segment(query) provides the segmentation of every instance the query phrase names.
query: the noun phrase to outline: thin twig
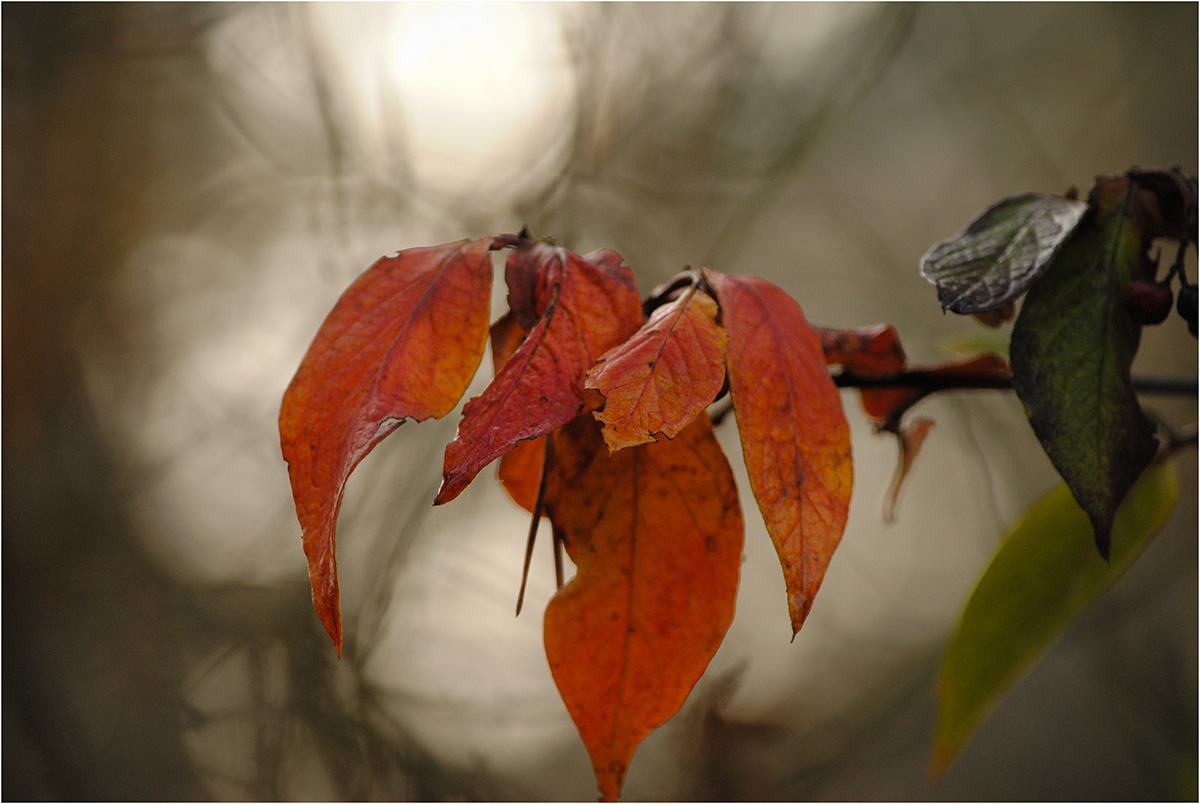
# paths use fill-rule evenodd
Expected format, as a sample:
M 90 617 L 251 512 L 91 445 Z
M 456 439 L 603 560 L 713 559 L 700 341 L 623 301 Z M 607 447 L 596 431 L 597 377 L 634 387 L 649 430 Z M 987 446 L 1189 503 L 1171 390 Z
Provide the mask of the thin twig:
M 543 514 L 547 479 L 552 458 L 552 439 L 546 435 L 543 461 L 539 481 L 537 495 L 528 535 L 521 582 L 516 605 L 516 617 L 521 613 L 534 546 L 540 520 Z
M 947 390 L 1012 390 L 1013 384 L 1011 376 L 996 376 L 937 373 L 917 369 L 886 376 L 864 377 L 847 371 L 831 375 L 836 386 L 840 388 L 874 389 L 881 388 L 915 388 L 929 393 Z M 1136 377 L 1131 380 L 1136 392 L 1148 394 L 1162 394 L 1197 395 L 1200 390 L 1197 379 L 1166 377 Z M 732 399 L 727 395 L 717 408 L 709 412 L 713 426 L 719 425 L 733 409 Z
M 1013 389 L 1012 377 L 981 376 L 938 374 L 916 369 L 886 376 L 866 377 L 847 372 L 832 375 L 835 385 L 842 388 L 915 388 L 927 391 L 979 389 Z M 1135 390 L 1142 393 L 1185 394 L 1196 395 L 1200 389 L 1197 379 L 1165 377 L 1136 377 L 1131 381 Z

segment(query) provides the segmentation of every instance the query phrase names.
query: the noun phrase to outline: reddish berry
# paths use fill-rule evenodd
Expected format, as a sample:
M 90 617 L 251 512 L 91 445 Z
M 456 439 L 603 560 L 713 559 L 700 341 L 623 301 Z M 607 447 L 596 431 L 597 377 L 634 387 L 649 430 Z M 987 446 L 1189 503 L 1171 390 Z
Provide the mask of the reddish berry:
M 1190 331 L 1193 336 L 1197 336 L 1197 285 L 1186 285 L 1180 289 L 1177 304 L 1177 313 L 1186 320 Z
M 1134 282 L 1126 289 L 1123 301 L 1125 309 L 1135 322 L 1142 325 L 1152 325 L 1162 323 L 1170 313 L 1174 302 L 1174 294 L 1169 286 L 1140 280 Z

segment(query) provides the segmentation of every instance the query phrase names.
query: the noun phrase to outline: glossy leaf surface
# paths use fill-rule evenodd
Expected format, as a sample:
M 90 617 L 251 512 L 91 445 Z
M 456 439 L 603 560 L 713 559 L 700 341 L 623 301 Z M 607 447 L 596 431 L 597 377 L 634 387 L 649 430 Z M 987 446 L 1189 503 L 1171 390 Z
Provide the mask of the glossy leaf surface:
M 657 309 L 632 338 L 602 355 L 587 376 L 586 387 L 599 391 L 605 398 L 604 407 L 594 415 L 604 424 L 604 439 L 611 451 L 655 441 L 656 433 L 672 438 L 708 406 L 721 390 L 725 377 L 725 350 L 728 338 L 724 330 L 716 324 L 717 304 L 708 294 L 692 286 L 683 291 L 677 299 Z
M 1060 484 L 1027 510 L 1005 539 L 972 594 L 944 654 L 939 683 L 933 766 L 938 774 L 951 763 L 1004 692 L 1021 677 L 1066 630 L 1122 574 L 1166 524 L 1180 497 L 1175 462 L 1165 460 L 1154 463 L 1135 485 L 1117 514 L 1114 526 L 1111 561 L 1100 559 L 1092 545 L 1090 521 L 1065 485 Z
M 1083 202 L 1033 193 L 1002 200 L 980 215 L 957 237 L 934 245 L 921 259 L 921 275 L 937 286 L 941 307 L 962 314 L 986 312 L 1000 307 L 1022 295 L 1041 274 L 1061 245 L 1069 238 L 1087 210 Z
M 1156 205 L 1146 192 L 1123 176 L 1100 180 L 1089 197 L 1094 213 L 1028 295 L 1015 324 L 1010 347 L 1014 387 L 1047 454 L 1093 522 L 1098 550 L 1107 556 L 1112 517 L 1125 494 L 1154 456 L 1157 446 L 1154 426 L 1142 411 L 1131 383 L 1130 369 L 1140 341 L 1141 327 L 1130 318 L 1122 303 L 1124 291 L 1134 280 L 1152 278 L 1155 270 L 1146 253 L 1151 239 L 1160 233 L 1151 223 L 1156 219 Z
M 602 798 L 616 799 L 632 755 L 645 736 L 679 710 L 721 642 L 734 614 L 743 539 L 743 523 L 732 472 L 705 417 L 699 417 L 673 439 L 608 454 L 597 421 L 585 414 L 554 436 L 554 461 L 547 480 L 546 510 L 578 573 L 551 601 L 546 611 L 544 629 L 546 652 L 555 682 L 589 752 Z
M 407 250 L 376 262 L 345 291 L 323 323 L 284 395 L 279 420 L 282 451 L 287 463 L 297 514 L 301 526 L 316 611 L 340 653 L 342 638 L 335 546 L 335 525 L 346 482 L 355 466 L 384 438 L 408 418 L 419 420 L 447 415 L 462 397 L 482 358 L 486 340 L 492 273 L 489 238 Z
M 607 250 L 587 258 L 543 243 L 530 243 L 513 250 L 506 267 L 510 307 L 521 326 L 530 332 L 482 394 L 466 404 L 456 439 L 446 449 L 442 484 L 435 501 L 439 505 L 455 498 L 485 466 L 514 447 L 519 441 L 543 435 L 570 421 L 584 407 L 584 377 L 599 355 L 631 336 L 642 323 L 641 306 L 632 272 L 615 253 Z
M 849 430 L 838 390 L 828 374 L 821 338 L 795 302 L 778 287 L 762 279 L 705 271 L 702 275 L 716 293 L 729 339 L 726 358 L 731 393 L 750 483 L 783 568 L 793 635 L 802 628 L 845 527 L 853 483 Z

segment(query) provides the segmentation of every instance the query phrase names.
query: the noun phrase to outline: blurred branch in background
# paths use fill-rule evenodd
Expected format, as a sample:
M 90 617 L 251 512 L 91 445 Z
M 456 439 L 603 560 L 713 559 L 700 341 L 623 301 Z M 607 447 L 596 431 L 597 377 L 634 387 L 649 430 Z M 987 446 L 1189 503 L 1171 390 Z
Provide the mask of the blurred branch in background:
M 478 483 L 450 510 L 428 508 L 458 416 L 406 427 L 363 462 L 346 494 L 339 555 L 348 635 L 345 659 L 335 659 L 313 614 L 276 431 L 279 397 L 318 324 L 344 286 L 384 252 L 529 227 L 577 251 L 615 247 L 648 290 L 687 264 L 761 275 L 782 286 L 822 325 L 895 324 L 915 363 L 931 360 L 971 324 L 942 314 L 916 268 L 919 255 L 997 198 L 1028 191 L 1057 192 L 1134 164 L 1197 167 L 1196 7 L 1187 5 L 489 4 L 4 5 L 3 14 L 3 340 L 4 798 L 588 799 L 592 773 L 545 667 L 538 609 L 555 588 L 549 553 L 535 555 L 525 615 L 511 619 L 527 523 L 492 484 Z M 641 748 L 625 789 L 631 799 L 711 798 L 1145 798 L 1194 797 L 1196 697 L 1196 503 L 1192 495 L 1141 562 L 1002 705 L 940 785 L 926 779 L 937 654 L 974 580 L 1010 521 L 1055 480 L 1013 397 L 999 394 L 923 402 L 939 424 L 914 470 L 898 524 L 884 528 L 870 499 L 886 489 L 896 449 L 854 418 L 858 503 L 808 626 L 790 645 L 781 579 L 761 523 L 749 517 L 739 616 L 688 707 Z M 1194 343 L 1181 326 L 1148 331 L 1135 373 L 1195 378 Z M 1155 415 L 1177 425 L 1196 420 L 1195 399 L 1153 399 Z M 1194 454 L 1182 483 L 1196 486 Z

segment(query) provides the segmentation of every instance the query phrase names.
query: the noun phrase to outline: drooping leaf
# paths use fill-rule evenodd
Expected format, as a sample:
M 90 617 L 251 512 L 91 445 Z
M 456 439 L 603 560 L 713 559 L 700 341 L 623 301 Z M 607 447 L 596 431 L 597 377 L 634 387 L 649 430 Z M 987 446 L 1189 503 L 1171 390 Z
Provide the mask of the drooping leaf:
M 1096 554 L 1092 545 L 1090 521 L 1064 483 L 1057 486 L 1027 510 L 1011 530 L 972 593 L 944 655 L 940 674 L 933 768 L 940 774 L 955 758 L 1005 691 L 1024 675 L 1043 654 L 1092 603 L 1119 578 L 1168 521 L 1180 495 L 1174 461 L 1164 460 L 1154 463 L 1136 483 L 1117 514 L 1114 525 L 1111 560 L 1107 563 Z
M 615 801 L 634 751 L 645 736 L 679 710 L 721 642 L 734 614 L 743 539 L 743 523 L 732 472 L 705 417 L 701 416 L 673 439 L 608 454 L 597 421 L 585 414 L 554 435 L 554 458 L 546 489 L 546 510 L 577 569 L 576 577 L 551 600 L 545 614 L 545 646 L 553 677 L 591 757 L 602 798 Z
M 1130 369 L 1140 341 L 1141 327 L 1131 319 L 1122 302 L 1125 289 L 1135 280 L 1153 278 L 1156 268 L 1146 254 L 1152 238 L 1162 233 L 1155 223 L 1156 203 L 1139 185 L 1122 176 L 1099 180 L 1088 200 L 1094 211 L 1027 296 L 1011 336 L 1011 355 L 1014 387 L 1047 454 L 1093 522 L 1098 550 L 1107 556 L 1112 517 L 1125 494 L 1151 460 L 1157 448 L 1154 425 L 1141 410 L 1131 382 Z
M 631 336 L 642 323 L 641 306 L 632 272 L 609 249 L 586 257 L 542 243 L 528 243 L 513 250 L 506 267 L 510 306 L 521 326 L 531 331 L 482 394 L 466 404 L 456 439 L 446 449 L 442 485 L 434 502 L 439 505 L 455 498 L 485 466 L 514 447 L 520 441 L 543 435 L 570 421 L 584 406 L 584 377 L 599 355 Z
M 936 424 L 932 419 L 921 417 L 907 425 L 899 426 L 896 433 L 899 444 L 900 454 L 894 474 L 884 497 L 883 508 L 883 521 L 890 524 L 896 521 L 900 498 L 907 478 L 925 440 Z
M 729 339 L 726 357 L 732 399 L 751 486 L 780 559 L 788 592 L 788 604 L 794 636 L 805 620 L 845 526 L 853 482 L 849 429 L 838 392 L 828 373 L 820 335 L 806 320 L 799 306 L 777 286 L 758 278 L 704 271 L 703 278 L 715 291 Z
M 587 374 L 586 387 L 597 390 L 605 397 L 604 407 L 594 415 L 604 424 L 604 439 L 610 450 L 654 442 L 656 433 L 672 438 L 709 405 L 721 390 L 725 377 L 724 357 L 728 336 L 716 323 L 717 305 L 709 295 L 693 285 L 685 290 L 673 301 L 657 309 L 633 337 L 603 354 Z
M 405 420 L 444 416 L 456 406 L 481 361 L 486 340 L 492 269 L 489 257 L 491 238 L 402 251 L 395 257 L 380 259 L 346 290 L 322 324 L 283 397 L 279 423 L 283 455 L 286 460 L 309 568 L 315 609 L 340 654 L 342 638 L 335 546 L 335 525 L 346 482 L 354 468 L 371 449 Z
M 544 441 L 540 437 L 519 442 L 499 459 L 497 475 L 504 489 L 516 503 L 532 513 L 534 509 L 542 472 Z M 516 313 L 510 310 L 493 324 L 490 331 L 494 374 L 498 374 L 501 368 L 518 348 L 529 333 L 520 325 Z
M 530 332 L 520 325 L 517 314 L 510 310 L 490 326 L 489 334 L 492 354 L 493 373 L 498 374 L 503 366 L 513 355 L 528 336 Z
M 939 301 L 943 309 L 962 314 L 986 312 L 1000 307 L 1022 295 L 1041 274 L 1061 245 L 1069 238 L 1087 210 L 1083 202 L 1053 196 L 1032 193 L 1000 201 L 970 223 L 964 232 L 952 239 L 934 245 L 921 259 L 921 275 L 937 286 Z

